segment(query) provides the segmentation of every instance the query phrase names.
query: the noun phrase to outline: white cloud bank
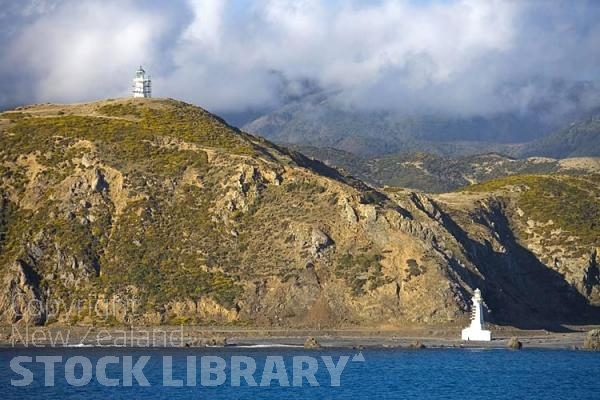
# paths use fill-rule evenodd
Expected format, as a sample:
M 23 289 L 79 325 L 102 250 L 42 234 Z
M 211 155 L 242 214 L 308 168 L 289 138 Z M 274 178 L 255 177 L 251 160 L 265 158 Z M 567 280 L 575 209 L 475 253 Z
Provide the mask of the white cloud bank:
M 139 63 L 153 74 L 155 95 L 182 98 L 218 112 L 238 112 L 248 109 L 266 109 L 310 91 L 323 90 L 334 93 L 341 102 L 363 108 L 445 112 L 458 115 L 482 114 L 550 107 L 553 112 L 600 105 L 600 99 L 594 86 L 600 74 L 600 3 L 593 1 L 459 0 L 455 1 L 411 0 L 348 1 L 288 0 L 180 0 L 176 1 L 90 0 L 6 1 L 7 6 L 0 5 L 0 105 L 49 101 L 67 102 L 128 95 L 131 76 Z

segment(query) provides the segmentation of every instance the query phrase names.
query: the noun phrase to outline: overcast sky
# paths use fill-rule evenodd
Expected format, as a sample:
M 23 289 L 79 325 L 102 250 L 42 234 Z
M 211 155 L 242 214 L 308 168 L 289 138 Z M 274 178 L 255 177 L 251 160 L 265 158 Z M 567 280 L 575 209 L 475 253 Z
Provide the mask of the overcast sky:
M 346 0 L 143 0 L 0 0 L 0 107 L 33 102 L 71 102 L 129 95 L 132 76 L 140 63 L 152 74 L 155 96 L 180 98 L 219 113 L 238 112 L 250 109 L 271 109 L 291 99 L 316 91 L 332 92 L 341 104 L 363 108 L 406 110 L 428 110 L 463 115 L 477 115 L 550 106 L 557 112 L 574 108 L 600 105 L 600 40 L 600 1 L 570 0 L 563 1 L 425 0 Z

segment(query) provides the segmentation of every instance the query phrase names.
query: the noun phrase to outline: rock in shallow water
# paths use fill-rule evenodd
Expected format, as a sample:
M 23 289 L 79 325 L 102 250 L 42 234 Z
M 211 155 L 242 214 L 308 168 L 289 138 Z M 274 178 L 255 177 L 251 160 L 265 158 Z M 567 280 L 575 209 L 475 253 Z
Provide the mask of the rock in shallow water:
M 321 344 L 313 337 L 309 337 L 305 342 L 304 344 L 304 348 L 311 349 L 321 348 Z
M 511 349 L 518 350 L 522 349 L 523 345 L 522 342 L 519 341 L 517 337 L 511 337 L 508 342 L 507 345 L 507 347 Z
M 600 329 L 594 329 L 590 331 L 589 331 L 586 336 L 584 340 L 583 348 L 585 349 L 599 351 L 600 349 Z

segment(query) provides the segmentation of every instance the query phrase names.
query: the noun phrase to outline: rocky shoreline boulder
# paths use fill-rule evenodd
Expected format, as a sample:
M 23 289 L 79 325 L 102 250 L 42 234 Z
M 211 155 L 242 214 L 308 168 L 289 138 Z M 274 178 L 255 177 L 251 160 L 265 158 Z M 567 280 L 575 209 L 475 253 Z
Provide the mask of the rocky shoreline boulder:
M 320 348 L 322 347 L 320 343 L 313 337 L 309 337 L 305 342 L 304 344 L 304 348 L 309 349 L 315 349 Z
M 409 345 L 408 347 L 412 349 L 425 349 L 426 347 L 423 343 L 418 340 L 410 344 Z
M 592 350 L 599 351 L 600 349 L 600 329 L 594 329 L 590 331 L 589 331 L 586 336 L 584 340 L 583 348 L 588 350 Z
M 521 350 L 523 346 L 522 342 L 519 341 L 517 337 L 511 337 L 508 342 L 507 345 L 508 348 L 515 350 Z

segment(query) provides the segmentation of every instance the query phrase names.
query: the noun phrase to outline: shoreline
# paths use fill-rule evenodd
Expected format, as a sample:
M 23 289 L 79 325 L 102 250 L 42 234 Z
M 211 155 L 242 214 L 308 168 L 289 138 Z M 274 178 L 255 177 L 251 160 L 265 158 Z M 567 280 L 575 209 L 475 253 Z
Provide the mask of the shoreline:
M 550 349 L 581 349 L 588 330 L 596 326 L 565 326 L 562 332 L 553 332 L 541 329 L 535 330 L 526 330 L 508 327 L 492 327 L 492 342 L 464 341 L 460 339 L 460 329 L 453 327 L 428 327 L 393 329 L 332 329 L 326 330 L 261 328 L 236 329 L 220 327 L 195 327 L 182 325 L 178 327 L 170 326 L 123 327 L 65 326 L 38 327 L 34 326 L 0 326 L 0 347 L 26 348 L 31 347 L 82 348 L 160 348 L 274 348 L 278 347 L 303 348 L 307 338 L 315 338 L 322 349 L 348 348 L 355 349 L 365 349 L 376 348 L 380 349 L 451 348 L 462 348 L 495 349 L 508 348 L 508 341 L 515 336 L 522 344 L 523 348 Z

